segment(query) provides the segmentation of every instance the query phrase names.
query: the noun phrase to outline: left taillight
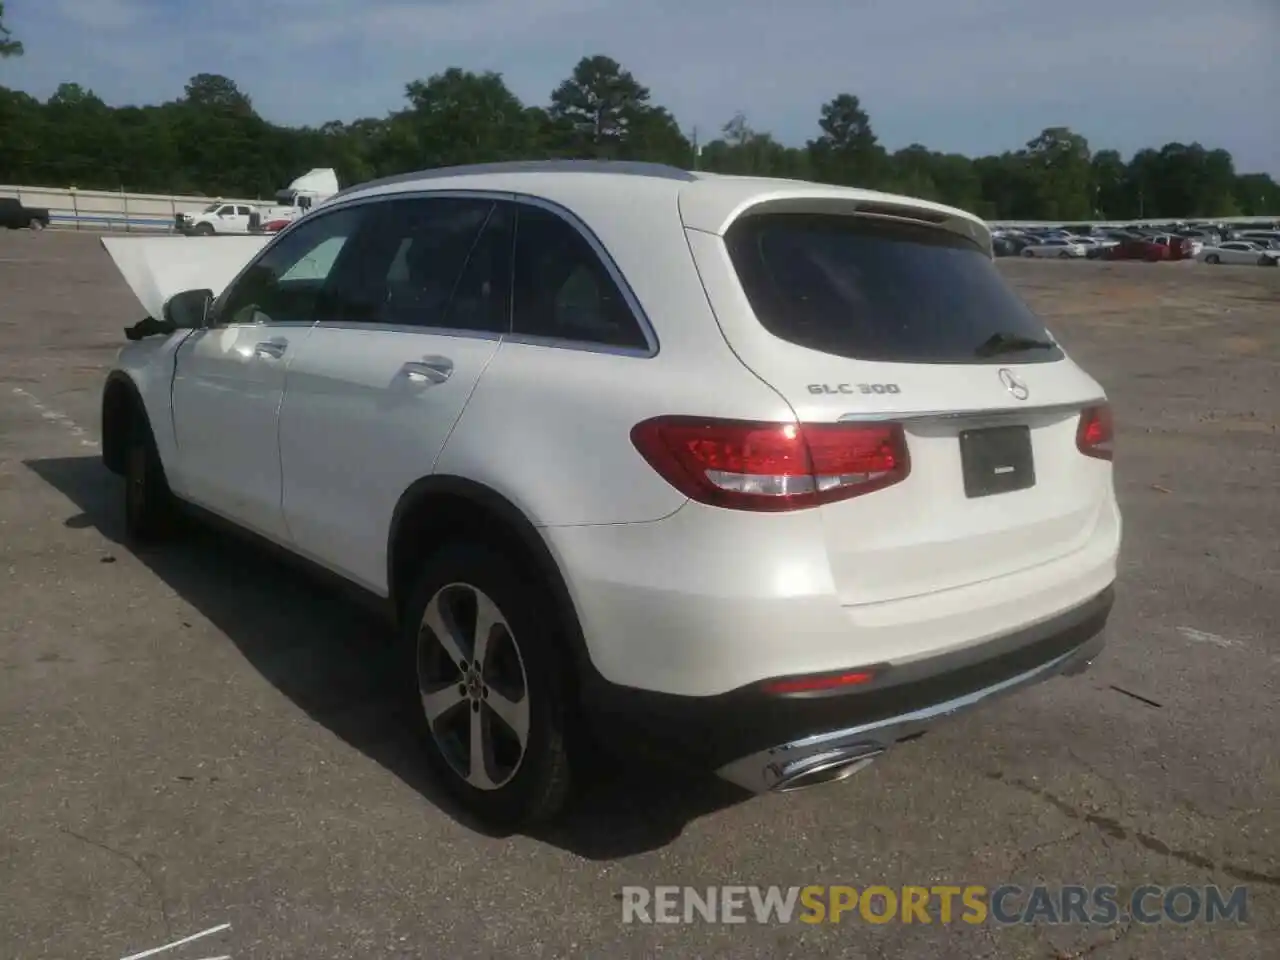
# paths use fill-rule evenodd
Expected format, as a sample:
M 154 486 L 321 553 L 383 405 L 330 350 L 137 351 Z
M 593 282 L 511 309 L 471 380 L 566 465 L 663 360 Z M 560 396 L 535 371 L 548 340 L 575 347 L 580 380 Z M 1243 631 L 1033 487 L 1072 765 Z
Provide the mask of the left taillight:
M 1081 413 L 1077 433 L 1077 449 L 1087 456 L 1109 461 L 1113 459 L 1114 451 L 1114 429 L 1111 408 L 1105 403 L 1085 408 Z
M 632 442 L 647 462 L 672 485 L 695 501 L 732 509 L 775 512 L 818 506 L 882 489 L 906 478 L 910 468 L 904 432 L 900 424 L 813 424 L 754 422 L 666 415 L 639 423 L 631 431 Z

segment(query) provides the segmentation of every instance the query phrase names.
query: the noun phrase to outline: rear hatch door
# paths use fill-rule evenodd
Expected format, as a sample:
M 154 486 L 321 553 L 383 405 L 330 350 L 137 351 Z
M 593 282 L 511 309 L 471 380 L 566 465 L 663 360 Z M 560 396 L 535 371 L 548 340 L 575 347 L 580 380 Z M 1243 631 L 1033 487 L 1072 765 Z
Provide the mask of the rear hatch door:
M 905 479 L 886 488 L 819 507 L 836 587 L 845 604 L 873 603 L 916 596 L 1008 575 L 1070 554 L 1087 544 L 1111 488 L 1110 463 L 1080 453 L 1076 435 L 1083 408 L 1102 399 L 1101 388 L 1054 345 L 1051 334 L 1001 277 L 971 223 L 954 230 L 938 223 L 834 213 L 766 212 L 742 215 L 722 234 L 687 230 L 694 257 L 725 337 L 744 364 L 783 395 L 802 422 L 868 421 L 902 423 L 911 466 Z

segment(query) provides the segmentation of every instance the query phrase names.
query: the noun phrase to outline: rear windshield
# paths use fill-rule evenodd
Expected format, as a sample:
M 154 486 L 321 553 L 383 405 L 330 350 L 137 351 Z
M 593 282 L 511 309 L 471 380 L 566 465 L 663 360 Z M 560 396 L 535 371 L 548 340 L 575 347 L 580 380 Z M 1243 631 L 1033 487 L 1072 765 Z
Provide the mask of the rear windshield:
M 792 214 L 758 214 L 741 218 L 725 236 L 730 255 L 757 318 L 771 334 L 792 343 L 847 358 L 896 362 L 943 363 L 1017 363 L 1055 361 L 1064 355 L 1057 349 L 1034 348 L 980 355 L 978 348 L 992 340 L 1050 340 L 1042 323 L 1005 283 L 989 256 L 973 241 L 941 228 L 834 215 Z

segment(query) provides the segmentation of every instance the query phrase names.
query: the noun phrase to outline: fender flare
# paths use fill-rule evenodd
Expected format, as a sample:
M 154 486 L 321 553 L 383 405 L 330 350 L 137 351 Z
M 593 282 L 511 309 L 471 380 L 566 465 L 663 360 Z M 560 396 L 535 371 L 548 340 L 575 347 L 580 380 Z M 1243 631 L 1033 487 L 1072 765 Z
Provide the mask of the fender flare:
M 386 553 L 388 596 L 397 615 L 403 598 L 396 595 L 396 541 L 403 521 L 424 498 L 444 496 L 466 500 L 493 516 L 520 544 L 536 566 L 542 581 L 550 591 L 572 655 L 580 670 L 592 668 L 576 607 L 558 563 L 542 535 L 524 512 L 507 498 L 489 486 L 455 475 L 432 475 L 418 479 L 404 491 L 394 508 L 388 536 Z
M 119 473 L 118 457 L 121 451 L 120 445 L 124 438 L 120 435 L 118 425 L 112 418 L 115 414 L 107 399 L 113 392 L 122 389 L 129 395 L 134 412 L 141 415 L 147 422 L 150 428 L 149 415 L 142 394 L 133 378 L 123 370 L 113 369 L 107 375 L 102 391 L 100 418 L 100 429 L 102 441 L 102 460 L 111 472 Z

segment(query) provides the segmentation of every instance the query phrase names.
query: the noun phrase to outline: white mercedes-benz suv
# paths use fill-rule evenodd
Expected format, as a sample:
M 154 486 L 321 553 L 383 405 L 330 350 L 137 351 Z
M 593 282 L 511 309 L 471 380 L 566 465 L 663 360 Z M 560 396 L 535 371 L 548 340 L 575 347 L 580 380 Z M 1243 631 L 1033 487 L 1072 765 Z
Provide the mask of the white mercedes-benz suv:
M 397 623 L 406 700 L 420 723 L 425 756 L 451 791 L 481 817 L 510 824 L 550 816 L 563 805 L 584 739 L 645 747 L 759 793 L 839 780 L 942 717 L 1054 675 L 1081 672 L 1102 648 L 1122 529 L 1112 481 L 1112 418 L 1101 387 L 1072 361 L 995 270 L 988 227 L 967 212 L 911 198 L 802 182 L 711 175 L 648 164 L 565 161 L 460 167 L 396 177 L 346 190 L 270 239 L 110 238 L 103 243 L 151 316 L 134 327 L 105 386 L 102 414 L 104 462 L 125 479 L 127 527 L 139 541 L 166 533 L 176 505 L 224 520 L 375 596 Z

